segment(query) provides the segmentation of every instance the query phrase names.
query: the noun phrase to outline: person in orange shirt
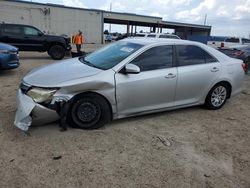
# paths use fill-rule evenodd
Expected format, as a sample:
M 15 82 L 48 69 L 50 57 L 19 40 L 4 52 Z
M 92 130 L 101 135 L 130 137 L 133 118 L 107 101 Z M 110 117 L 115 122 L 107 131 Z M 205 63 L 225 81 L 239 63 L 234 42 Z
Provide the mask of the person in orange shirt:
M 78 34 L 74 36 L 73 42 L 74 42 L 75 45 L 76 43 L 77 53 L 79 53 L 81 52 L 81 45 L 83 44 L 84 40 L 84 38 L 82 34 L 82 31 L 79 30 Z

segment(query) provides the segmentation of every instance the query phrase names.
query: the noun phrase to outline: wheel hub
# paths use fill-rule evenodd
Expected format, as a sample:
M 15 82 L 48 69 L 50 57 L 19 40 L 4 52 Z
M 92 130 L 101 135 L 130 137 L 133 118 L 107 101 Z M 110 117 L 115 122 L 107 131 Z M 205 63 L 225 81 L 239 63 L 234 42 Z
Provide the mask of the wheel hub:
M 222 105 L 226 99 L 227 95 L 227 91 L 225 87 L 224 86 L 220 86 L 216 88 L 215 88 L 212 94 L 211 99 L 211 103 L 216 107 L 218 107 Z
M 93 103 L 85 102 L 86 103 L 82 103 L 78 108 L 77 113 L 78 118 L 83 122 L 90 122 L 94 120 L 98 115 L 99 112 L 98 109 Z

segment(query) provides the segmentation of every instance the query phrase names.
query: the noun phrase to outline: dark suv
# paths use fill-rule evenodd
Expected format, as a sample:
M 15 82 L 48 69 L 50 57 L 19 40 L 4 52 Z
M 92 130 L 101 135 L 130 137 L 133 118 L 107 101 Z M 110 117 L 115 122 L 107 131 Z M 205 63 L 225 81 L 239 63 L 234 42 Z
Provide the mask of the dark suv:
M 60 36 L 47 35 L 42 32 L 38 29 L 32 26 L 26 25 L 14 24 L 0 23 L 0 42 L 2 42 L 15 46 L 19 48 L 19 51 L 32 51 L 45 52 L 47 51 L 50 56 L 54 59 L 58 60 L 63 59 L 67 51 L 71 50 L 70 41 L 70 39 L 66 37 Z

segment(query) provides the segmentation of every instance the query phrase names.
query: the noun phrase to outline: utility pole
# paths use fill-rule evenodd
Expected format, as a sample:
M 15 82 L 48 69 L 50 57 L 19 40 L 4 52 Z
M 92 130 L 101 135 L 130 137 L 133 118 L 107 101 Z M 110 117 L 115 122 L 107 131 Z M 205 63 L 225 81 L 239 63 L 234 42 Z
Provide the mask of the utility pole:
M 112 3 L 110 3 L 110 13 L 111 15 L 112 7 Z M 111 33 L 111 24 L 110 22 L 109 29 L 109 33 Z
M 204 26 L 205 25 L 206 25 L 207 18 L 207 14 L 205 14 Z

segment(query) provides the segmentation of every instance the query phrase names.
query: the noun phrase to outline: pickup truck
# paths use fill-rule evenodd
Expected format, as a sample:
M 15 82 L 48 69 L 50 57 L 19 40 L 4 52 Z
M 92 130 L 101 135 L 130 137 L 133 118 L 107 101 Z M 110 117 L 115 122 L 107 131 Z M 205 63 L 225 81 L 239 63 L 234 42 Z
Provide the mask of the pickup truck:
M 71 50 L 70 40 L 71 39 L 66 37 L 60 36 L 47 35 L 45 34 L 35 27 L 28 25 L 14 24 L 4 23 L 0 23 L 0 42 L 6 43 L 15 46 L 20 50 L 18 51 L 30 51 L 47 52 L 53 59 L 58 60 L 63 59 L 66 53 L 66 52 Z
M 216 49 L 221 48 L 229 48 L 233 46 L 246 45 L 250 45 L 250 39 L 245 38 L 227 37 L 222 41 L 208 41 L 207 44 L 212 47 Z

